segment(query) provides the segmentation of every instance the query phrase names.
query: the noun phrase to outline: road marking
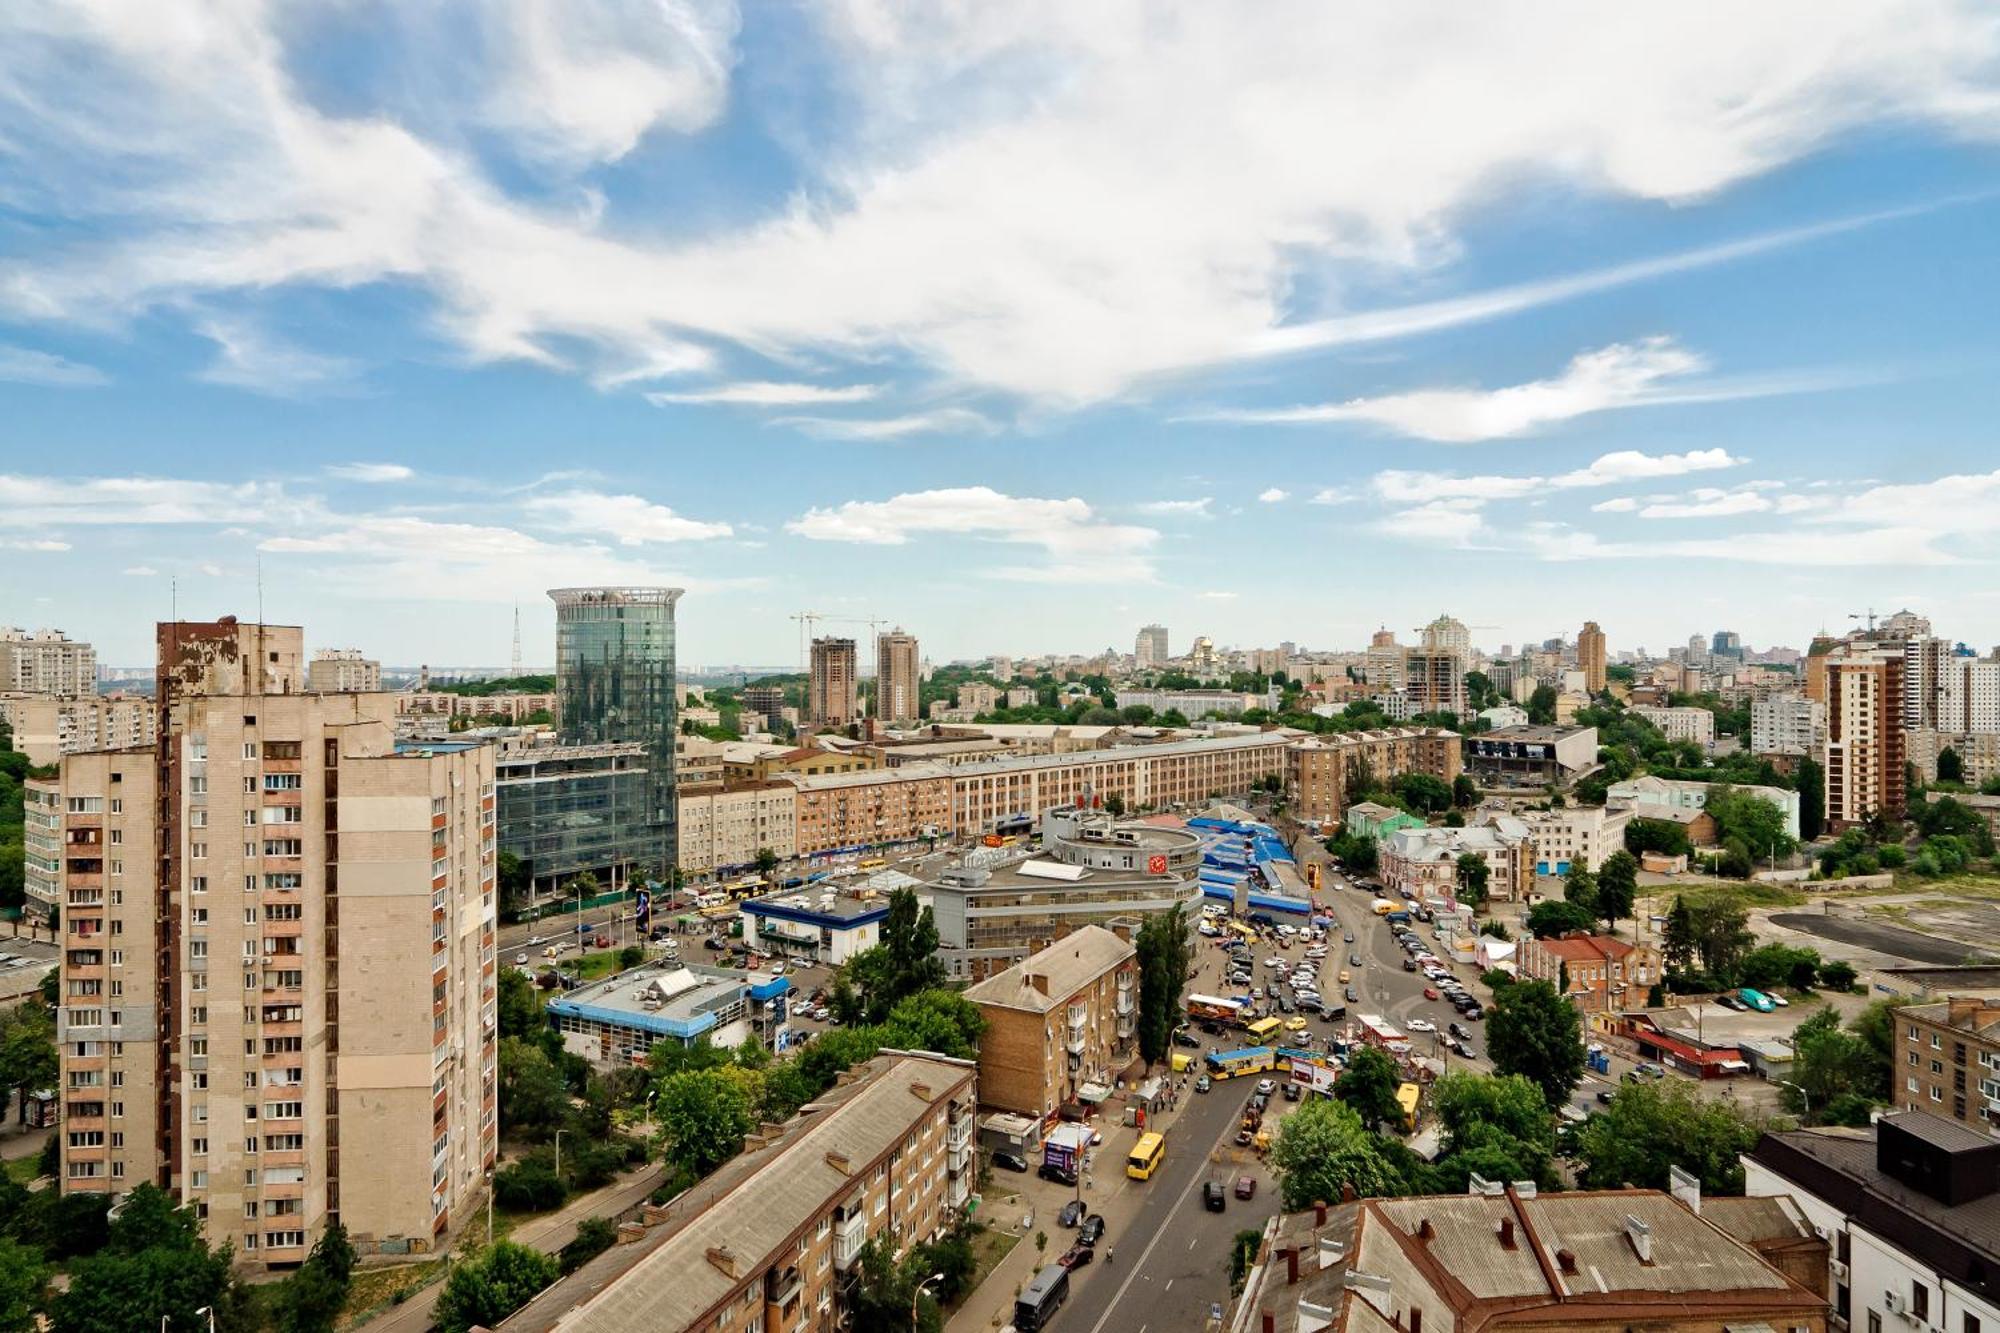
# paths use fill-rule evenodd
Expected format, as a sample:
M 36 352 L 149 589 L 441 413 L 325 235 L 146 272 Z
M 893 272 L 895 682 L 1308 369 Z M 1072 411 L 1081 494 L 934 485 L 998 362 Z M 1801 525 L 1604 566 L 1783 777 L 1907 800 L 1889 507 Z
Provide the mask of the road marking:
M 1153 1250 L 1167 1234 L 1168 1229 L 1163 1227 L 1156 1231 L 1136 1262 L 1128 1271 L 1129 1275 L 1113 1295 L 1104 1312 L 1088 1333 L 1101 1333 L 1125 1296 L 1130 1286 L 1143 1270 Z M 1169 1209 L 1168 1217 L 1173 1216 L 1184 1206 L 1205 1173 L 1197 1170 Z M 1222 1147 L 1234 1121 L 1225 1121 L 1222 1131 L 1218 1133 L 1204 1156 L 1211 1156 Z

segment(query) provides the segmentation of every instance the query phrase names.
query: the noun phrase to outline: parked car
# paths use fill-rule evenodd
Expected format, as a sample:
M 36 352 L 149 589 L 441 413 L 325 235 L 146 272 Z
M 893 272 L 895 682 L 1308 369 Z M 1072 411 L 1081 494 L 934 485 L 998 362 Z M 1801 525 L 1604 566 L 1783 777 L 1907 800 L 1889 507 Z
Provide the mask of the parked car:
M 994 1152 L 991 1159 L 993 1166 L 1019 1173 L 1027 1173 L 1031 1168 L 1026 1158 L 1016 1153 L 1002 1150 Z
M 1435 987 L 1428 986 L 1423 989 L 1422 994 L 1424 999 L 1430 1001 L 1438 1001 L 1441 997 L 1441 992 Z
M 1074 1270 L 1090 1264 L 1094 1258 L 1094 1251 L 1092 1247 L 1079 1241 L 1071 1246 L 1057 1258 L 1057 1263 L 1066 1269 Z
M 1221 1182 L 1211 1180 L 1204 1183 L 1203 1190 L 1204 1204 L 1208 1211 L 1221 1212 L 1226 1210 L 1227 1191 Z
M 1076 1172 L 1055 1162 L 1045 1161 L 1037 1171 L 1038 1177 L 1068 1186 L 1076 1186 L 1078 1178 Z
M 1089 1246 L 1094 1246 L 1105 1235 L 1106 1223 L 1102 1214 L 1091 1214 L 1082 1225 L 1078 1238 L 1080 1243 Z
M 1453 1037 L 1463 1040 L 1471 1036 L 1470 1030 L 1455 1021 L 1448 1024 L 1448 1031 Z
M 1299 1085 L 1295 1083 L 1286 1083 L 1283 1088 L 1284 1099 L 1290 1102 L 1298 1102 L 1301 1098 L 1301 1090 Z
M 1615 1095 L 1613 1091 L 1609 1090 L 1601 1090 L 1596 1093 L 1596 1099 L 1598 1103 L 1605 1105 L 1610 1105 L 1614 1100 Z
M 1086 1210 L 1082 1199 L 1071 1199 L 1064 1204 L 1058 1215 L 1057 1221 L 1059 1226 L 1066 1228 L 1075 1228 L 1081 1226 Z
M 1257 1183 L 1254 1177 L 1248 1175 L 1238 1176 L 1235 1183 L 1234 1192 L 1237 1198 L 1243 1200 L 1250 1200 L 1256 1195 Z
M 1172 1038 L 1173 1044 L 1188 1048 L 1199 1049 L 1203 1044 L 1183 1027 L 1174 1032 Z
M 1747 1007 L 1732 994 L 1724 994 L 1716 997 L 1714 1003 L 1723 1008 L 1734 1011 L 1744 1011 Z
M 1417 965 L 1414 960 L 1406 958 L 1401 965 L 1403 971 L 1413 973 L 1417 971 Z
M 1409 1031 L 1416 1032 L 1431 1033 L 1436 1031 L 1435 1024 L 1429 1020 L 1421 1018 L 1411 1018 L 1404 1025 Z
M 1470 1060 L 1478 1058 L 1478 1053 L 1476 1047 L 1469 1042 L 1461 1042 L 1461 1055 L 1466 1059 Z
M 1345 999 L 1350 1003 L 1358 1002 L 1360 997 L 1356 987 L 1350 985 L 1345 988 Z
M 1207 1093 L 1212 1088 L 1212 1083 L 1209 1075 L 1206 1073 L 1199 1075 L 1195 1083 L 1195 1090 L 1199 1093 Z

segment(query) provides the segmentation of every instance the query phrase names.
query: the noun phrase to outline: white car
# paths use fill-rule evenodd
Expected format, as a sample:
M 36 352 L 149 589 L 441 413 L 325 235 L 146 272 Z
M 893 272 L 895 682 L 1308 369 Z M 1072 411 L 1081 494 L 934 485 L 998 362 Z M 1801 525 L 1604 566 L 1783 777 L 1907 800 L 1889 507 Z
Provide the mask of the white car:
M 1409 1031 L 1430 1033 L 1436 1031 L 1435 1023 L 1421 1018 L 1414 1018 L 1407 1021 L 1404 1025 Z
M 775 976 L 780 976 L 785 975 L 788 970 L 788 965 L 782 961 L 773 962 L 769 970 Z
M 1283 967 L 1287 965 L 1287 960 L 1281 957 L 1268 957 L 1263 963 L 1267 968 L 1274 969 Z
M 1275 1092 L 1276 1087 L 1275 1080 L 1268 1078 L 1260 1079 L 1256 1087 L 1256 1092 L 1268 1097 Z
M 528 966 L 530 961 L 528 953 L 523 952 L 516 955 L 514 962 L 516 966 L 524 968 Z

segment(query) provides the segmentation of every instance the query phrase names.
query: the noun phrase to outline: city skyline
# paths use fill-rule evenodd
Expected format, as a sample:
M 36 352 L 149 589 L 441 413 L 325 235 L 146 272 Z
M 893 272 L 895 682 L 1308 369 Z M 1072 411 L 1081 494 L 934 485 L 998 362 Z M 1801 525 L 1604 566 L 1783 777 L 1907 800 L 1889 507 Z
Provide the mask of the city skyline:
M 1612 647 L 1667 647 L 1704 623 L 1793 646 L 1869 607 L 1925 606 L 1969 643 L 2000 643 L 1991 532 L 2000 526 L 1988 274 L 2000 256 L 1991 75 L 2000 35 L 1974 11 L 1937 3 L 1841 14 L 1777 5 L 1721 23 L 1656 23 L 1636 46 L 1626 15 L 1529 8 L 1449 21 L 1328 11 L 973 11 L 950 16 L 701 4 L 602 8 L 559 30 L 531 4 L 423 18 L 336 7 L 293 19 L 193 10 L 172 25 L 102 25 L 78 10 L 0 18 L 0 129 L 16 190 L 0 229 L 0 559 L 0 622 L 70 627 L 112 664 L 142 662 L 153 622 L 255 610 L 392 662 L 508 660 L 515 604 L 528 643 L 552 644 L 551 584 L 684 586 L 686 661 L 793 661 L 797 611 L 894 619 L 940 661 L 1014 650 L 1097 652 L 1155 620 L 1228 643 L 1354 644 L 1442 605 L 1518 641 L 1599 621 Z M 61 590 L 89 586 L 88 617 Z

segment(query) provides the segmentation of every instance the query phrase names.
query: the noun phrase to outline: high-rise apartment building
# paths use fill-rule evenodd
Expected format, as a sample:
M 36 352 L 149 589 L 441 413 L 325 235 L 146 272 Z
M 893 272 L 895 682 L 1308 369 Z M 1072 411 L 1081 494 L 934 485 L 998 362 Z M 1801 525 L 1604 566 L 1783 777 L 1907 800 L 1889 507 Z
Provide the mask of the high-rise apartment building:
M 0 693 L 13 692 L 71 697 L 89 695 L 95 691 L 96 655 L 91 644 L 71 640 L 60 630 L 42 629 L 31 632 L 18 628 L 0 628 Z
M 1713 657 L 1741 660 L 1745 653 L 1740 635 L 1734 631 L 1718 630 L 1713 634 L 1710 644 L 1710 652 Z
M 1470 631 L 1465 624 L 1448 615 L 1440 615 L 1421 630 L 1420 646 L 1426 650 L 1447 652 L 1457 657 L 1462 663 L 1469 662 L 1471 655 Z
M 1752 701 L 1750 706 L 1751 750 L 1756 755 L 1818 756 L 1825 739 L 1826 708 L 1824 703 L 1801 695 L 1785 694 Z
M 49 694 L 0 693 L 0 722 L 5 722 L 12 734 L 12 748 L 26 755 L 35 766 L 55 764 L 62 755 L 100 749 L 129 748 L 153 743 L 156 717 L 152 699 L 126 694 L 61 696 Z
M 380 662 L 365 658 L 360 649 L 321 649 L 315 651 L 308 668 L 307 687 L 312 691 L 325 693 L 374 692 L 382 689 Z
M 327 1225 L 339 1220 L 363 1250 L 431 1250 L 478 1196 L 496 1155 L 495 833 L 492 749 L 482 746 L 397 747 L 390 695 L 306 692 L 301 630 L 224 621 L 159 626 L 159 738 L 152 748 L 69 755 L 61 767 L 62 1004 L 58 1031 L 64 1110 L 61 1189 L 116 1192 L 149 1180 L 195 1207 L 209 1241 L 231 1243 L 244 1263 L 295 1266 Z
M 1902 725 L 1909 730 L 1960 730 L 1964 710 L 1962 685 L 1963 673 L 1950 640 L 1925 636 L 1912 636 L 1899 641 L 1904 661 L 1902 679 Z
M 1407 691 L 1414 713 L 1452 712 L 1462 717 L 1468 712 L 1465 680 L 1466 666 L 1464 657 L 1451 649 L 1427 647 L 1409 650 L 1406 656 Z
M 780 686 L 747 686 L 739 693 L 743 709 L 760 717 L 765 725 L 764 729 L 775 731 L 779 723 L 783 721 L 786 706 L 784 689 Z
M 811 645 L 808 711 L 809 721 L 815 726 L 837 728 L 846 726 L 858 720 L 858 666 L 856 645 L 852 638 L 814 638 Z
M 1137 666 L 1141 669 L 1163 665 L 1169 659 L 1168 628 L 1158 624 L 1149 624 L 1139 629 L 1135 644 L 1135 657 Z
M 920 717 L 920 652 L 917 638 L 898 628 L 878 636 L 876 667 L 876 716 L 886 721 L 914 721 Z
M 1404 690 L 1408 680 L 1406 659 L 1407 649 L 1398 643 L 1392 631 L 1382 628 L 1374 633 L 1364 658 L 1363 673 L 1367 684 L 1392 691 Z
M 557 609 L 557 695 L 561 741 L 568 746 L 639 744 L 646 748 L 648 779 L 644 821 L 628 829 L 626 852 L 631 865 L 665 874 L 676 865 L 675 748 L 677 728 L 675 607 L 684 590 L 670 587 L 580 587 L 549 590 Z
M 1901 819 L 1906 809 L 1903 658 L 1900 648 L 1855 644 L 1825 655 L 1827 734 L 1823 755 L 1827 826 L 1836 831 L 1865 822 L 1872 813 Z
M 1583 674 L 1586 691 L 1594 695 L 1602 692 L 1606 686 L 1606 638 L 1596 621 L 1586 621 L 1579 633 L 1576 646 L 1578 667 Z

